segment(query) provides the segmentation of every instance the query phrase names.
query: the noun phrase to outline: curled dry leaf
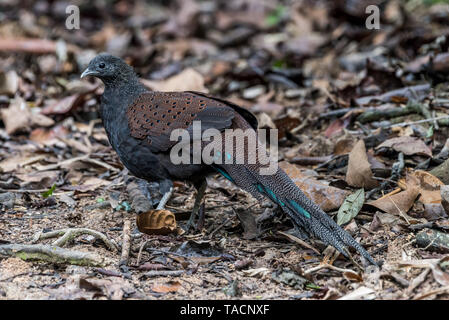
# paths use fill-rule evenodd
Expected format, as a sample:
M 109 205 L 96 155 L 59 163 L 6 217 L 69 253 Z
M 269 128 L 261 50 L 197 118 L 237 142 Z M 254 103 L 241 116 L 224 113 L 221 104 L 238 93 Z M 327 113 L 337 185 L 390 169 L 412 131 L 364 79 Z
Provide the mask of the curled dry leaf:
M 445 185 L 439 179 L 430 173 L 425 171 L 420 170 L 416 170 L 408 173 L 409 176 L 415 178 L 412 180 L 402 179 L 398 181 L 398 185 L 403 189 L 405 189 L 410 185 L 410 181 L 416 181 L 421 195 L 419 201 L 425 204 L 436 204 L 441 203 L 442 197 L 441 199 L 440 187 Z
M 296 166 L 287 162 L 280 162 L 279 165 L 290 177 L 301 190 L 316 203 L 320 206 L 322 210 L 327 211 L 333 210 L 339 208 L 348 194 L 348 192 L 337 188 L 326 185 L 305 174 Z
M 376 147 L 377 150 L 384 147 L 388 148 L 392 148 L 398 152 L 402 152 L 406 155 L 422 155 L 432 157 L 432 152 L 428 146 L 421 140 L 415 137 L 405 136 L 393 138 L 385 141 Z
M 406 216 L 406 214 L 413 205 L 417 197 L 420 193 L 420 190 L 418 186 L 418 182 L 416 177 L 408 175 L 406 181 L 406 190 L 396 193 L 395 191 L 380 198 L 374 201 L 369 202 L 368 204 L 388 213 L 397 215 Z
M 159 91 L 197 91 L 207 93 L 208 91 L 204 85 L 204 79 L 202 75 L 198 72 L 191 68 L 187 68 L 180 73 L 165 80 L 161 81 L 156 81 L 141 79 L 141 82 L 146 86 L 152 90 Z
M 175 216 L 171 211 L 167 210 L 149 210 L 148 212 L 142 213 L 137 216 L 137 224 L 139 231 L 148 234 L 162 234 L 162 235 L 171 233 L 175 231 L 177 226 Z
M 373 174 L 371 170 L 367 155 L 364 140 L 359 140 L 349 155 L 348 168 L 346 176 L 346 182 L 353 187 L 366 188 L 370 189 L 378 186 L 379 182 L 373 179 Z

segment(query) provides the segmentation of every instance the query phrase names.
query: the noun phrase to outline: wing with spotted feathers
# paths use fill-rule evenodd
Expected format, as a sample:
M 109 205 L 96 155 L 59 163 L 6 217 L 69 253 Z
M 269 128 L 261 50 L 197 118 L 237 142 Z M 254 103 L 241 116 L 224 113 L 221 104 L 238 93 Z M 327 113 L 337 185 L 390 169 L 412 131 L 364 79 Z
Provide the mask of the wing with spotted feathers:
M 203 131 L 210 128 L 214 128 L 221 131 L 230 127 L 236 111 L 223 102 L 203 96 L 188 92 L 145 92 L 138 97 L 128 108 L 126 113 L 131 135 L 135 138 L 147 140 L 154 152 L 166 151 L 176 143 L 176 141 L 170 141 L 170 132 L 175 129 L 191 129 L 193 121 L 201 121 L 201 130 Z

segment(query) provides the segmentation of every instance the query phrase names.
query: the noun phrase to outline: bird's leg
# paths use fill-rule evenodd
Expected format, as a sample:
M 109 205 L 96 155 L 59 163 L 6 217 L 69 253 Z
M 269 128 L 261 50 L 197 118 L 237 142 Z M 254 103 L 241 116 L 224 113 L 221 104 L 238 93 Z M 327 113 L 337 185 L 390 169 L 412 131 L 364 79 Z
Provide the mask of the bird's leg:
M 159 202 L 158 206 L 157 206 L 156 210 L 162 210 L 164 209 L 166 204 L 170 198 L 173 192 L 173 188 L 171 187 L 163 196 Z
M 199 184 L 194 184 L 197 189 L 197 193 L 194 204 L 193 209 L 187 224 L 187 229 L 189 229 L 192 227 L 194 227 L 194 223 L 195 217 L 199 211 L 201 206 L 201 205 L 207 185 L 206 179 L 202 179 Z
M 160 182 L 160 189 L 163 194 L 162 198 L 161 198 L 157 207 L 156 210 L 162 210 L 164 209 L 166 204 L 170 198 L 173 192 L 173 184 L 171 180 L 164 180 Z
M 205 218 L 205 203 L 203 202 L 200 207 L 199 210 L 198 215 L 199 215 L 198 219 L 197 226 L 196 225 L 197 230 L 202 230 L 204 226 Z

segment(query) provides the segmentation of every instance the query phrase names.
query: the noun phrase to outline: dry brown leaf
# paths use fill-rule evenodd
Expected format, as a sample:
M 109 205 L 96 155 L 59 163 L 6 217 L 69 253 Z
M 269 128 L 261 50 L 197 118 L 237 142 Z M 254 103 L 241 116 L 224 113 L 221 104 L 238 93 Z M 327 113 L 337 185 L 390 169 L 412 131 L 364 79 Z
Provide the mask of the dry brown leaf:
M 420 170 L 416 170 L 408 173 L 408 175 L 416 178 L 417 184 L 419 188 L 420 195 L 419 201 L 425 204 L 436 204 L 441 203 L 441 198 L 440 187 L 445 185 L 439 179 L 430 173 L 425 171 Z M 404 189 L 408 187 L 407 180 L 403 178 L 397 182 L 399 186 Z
M 177 281 L 170 281 L 165 284 L 158 284 L 154 285 L 151 289 L 153 292 L 163 293 L 176 292 L 181 288 L 181 283 Z
M 440 259 L 425 259 L 421 260 L 401 261 L 397 262 L 402 266 L 409 266 L 419 268 L 430 268 L 432 272 L 434 278 L 440 285 L 445 286 L 449 286 L 449 274 L 440 269 L 439 263 L 442 261 L 445 261 L 446 258 L 443 257 L 440 261 Z
M 311 177 L 306 175 L 296 166 L 284 161 L 279 163 L 279 167 L 283 169 L 301 190 L 316 203 L 320 206 L 322 210 L 327 211 L 338 209 L 341 205 L 349 192 L 333 187 L 324 184 Z
M 76 94 L 69 96 L 62 99 L 50 105 L 49 105 L 42 109 L 42 113 L 47 115 L 52 114 L 64 114 L 70 111 L 75 106 L 80 103 L 83 97 L 83 95 L 79 94 Z
M 406 190 L 402 191 L 398 193 L 393 192 L 382 197 L 374 201 L 366 203 L 388 213 L 408 217 L 406 214 L 414 204 L 415 200 L 420 193 L 420 189 L 418 185 L 418 179 L 414 176 L 408 175 L 406 181 Z
M 375 149 L 379 149 L 384 147 L 391 148 L 398 152 L 402 152 L 406 155 L 422 155 L 432 157 L 432 152 L 428 146 L 421 140 L 415 137 L 405 136 L 393 138 L 385 141 L 376 147 Z
M 157 81 L 141 79 L 141 82 L 146 86 L 152 90 L 159 91 L 197 91 L 207 93 L 208 91 L 204 84 L 204 77 L 198 72 L 191 68 L 187 68 L 180 73 L 162 81 Z
M 34 156 L 30 154 L 21 154 L 13 156 L 12 156 L 1 161 L 0 162 L 0 172 L 9 172 L 14 171 L 20 168 L 25 165 L 29 164 L 34 163 L 47 158 L 47 156 L 43 155 Z
M 147 212 L 137 215 L 137 221 L 136 221 L 139 231 L 148 234 L 167 234 L 171 233 L 175 231 L 177 226 L 175 216 L 171 211 L 167 210 L 150 210 Z
M 34 129 L 30 134 L 30 140 L 44 145 L 49 146 L 53 145 L 59 141 L 56 137 L 62 137 L 67 135 L 69 131 L 65 127 L 61 125 L 58 125 L 50 129 L 38 128 Z
M 9 95 L 13 95 L 17 92 L 19 85 L 19 78 L 17 74 L 14 70 L 12 70 L 5 73 L 1 72 L 0 73 L 0 95 L 2 94 Z
M 18 131 L 27 130 L 29 129 L 31 124 L 30 120 L 31 114 L 30 116 L 30 111 L 25 101 L 21 97 L 17 97 L 12 100 L 8 108 L 6 109 L 2 109 L 1 112 L 2 119 L 5 125 L 6 132 L 9 134 L 12 134 Z
M 348 169 L 346 176 L 346 182 L 350 185 L 354 187 L 371 189 L 378 186 L 379 184 L 377 180 L 373 179 L 373 174 L 371 170 L 367 155 L 364 140 L 358 141 L 349 155 Z
M 111 183 L 107 181 L 96 177 L 89 177 L 80 185 L 77 188 L 77 190 L 84 192 L 91 191 L 93 191 L 97 189 L 102 186 L 108 185 Z
M 19 179 L 23 181 L 22 188 L 26 185 L 32 184 L 34 188 L 38 189 L 42 189 L 50 187 L 55 183 L 59 175 L 59 171 L 34 171 L 29 173 L 23 174 L 18 174 L 16 175 Z

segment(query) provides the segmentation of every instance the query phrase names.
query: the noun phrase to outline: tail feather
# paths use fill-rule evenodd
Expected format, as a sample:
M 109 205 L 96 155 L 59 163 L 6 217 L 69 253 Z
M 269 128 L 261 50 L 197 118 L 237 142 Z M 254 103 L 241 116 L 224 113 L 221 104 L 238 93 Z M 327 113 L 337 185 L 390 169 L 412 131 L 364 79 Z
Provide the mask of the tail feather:
M 344 230 L 338 225 L 317 205 L 303 193 L 280 167 L 274 175 L 260 175 L 257 170 L 257 166 L 245 165 L 235 165 L 229 166 L 223 165 L 219 171 L 229 179 L 240 187 L 250 192 L 251 194 L 260 199 L 262 195 L 268 198 L 279 205 L 290 217 L 297 226 L 323 241 L 327 244 L 333 246 L 346 257 L 350 256 L 346 246 L 352 247 L 355 249 L 372 264 L 377 264 L 367 251 Z

